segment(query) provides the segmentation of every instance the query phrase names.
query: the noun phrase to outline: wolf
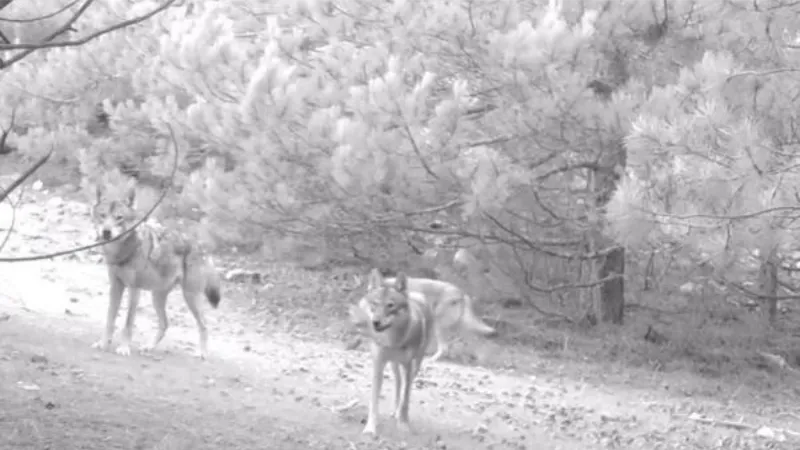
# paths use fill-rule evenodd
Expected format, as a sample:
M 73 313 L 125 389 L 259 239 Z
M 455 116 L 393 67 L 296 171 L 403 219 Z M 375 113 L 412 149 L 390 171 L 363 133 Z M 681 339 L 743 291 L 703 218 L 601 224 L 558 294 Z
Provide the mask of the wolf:
M 414 380 L 418 374 L 434 329 L 434 312 L 422 295 L 409 289 L 408 279 L 404 273 L 398 273 L 391 284 L 386 282 L 377 269 L 373 269 L 369 275 L 368 290 L 357 306 L 351 304 L 350 315 L 354 323 L 366 323 L 367 333 L 371 339 L 372 367 L 372 384 L 367 421 L 362 433 L 369 434 L 376 434 L 379 414 L 379 402 L 384 370 L 387 363 L 391 366 L 395 381 L 395 407 L 394 416 L 399 426 L 411 430 L 409 422 L 409 402 Z
M 199 303 L 203 294 L 214 309 L 221 301 L 220 279 L 211 258 L 195 240 L 175 229 L 170 229 L 144 222 L 132 232 L 115 241 L 104 243 L 102 249 L 110 283 L 109 298 L 105 329 L 101 339 L 93 344 L 94 348 L 105 350 L 110 346 L 124 290 L 129 290 L 129 307 L 119 346 L 115 353 L 125 356 L 130 355 L 132 335 L 141 290 L 150 291 L 158 322 L 158 329 L 151 343 L 141 348 L 143 352 L 152 351 L 163 338 L 168 327 L 166 308 L 167 297 L 177 284 L 181 286 L 184 299 L 197 324 L 199 335 L 197 355 L 203 359 L 207 358 L 207 329 Z M 96 198 L 92 210 L 92 217 L 100 239 L 108 241 L 120 235 L 137 221 L 135 205 L 136 189 L 134 184 L 128 183 L 127 188 L 119 189 L 110 194 L 99 186 L 95 186 Z
M 447 339 L 456 331 L 461 330 L 473 332 L 486 336 L 496 335 L 496 330 L 482 321 L 475 313 L 473 299 L 454 284 L 445 281 L 423 278 L 407 278 L 408 290 L 422 294 L 425 302 L 429 304 L 435 314 L 434 337 L 432 341 L 436 343 L 436 351 L 431 358 L 432 362 L 438 360 L 447 353 L 449 346 Z M 396 283 L 396 278 L 384 278 L 384 283 L 391 284 Z

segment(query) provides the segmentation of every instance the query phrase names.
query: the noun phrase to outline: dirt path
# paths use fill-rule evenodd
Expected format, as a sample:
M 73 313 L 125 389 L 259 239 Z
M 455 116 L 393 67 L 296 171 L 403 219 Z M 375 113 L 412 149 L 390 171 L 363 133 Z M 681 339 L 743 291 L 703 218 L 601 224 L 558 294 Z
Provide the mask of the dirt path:
M 685 398 L 661 391 L 658 382 L 649 390 L 606 386 L 589 381 L 597 378 L 570 371 L 547 370 L 535 378 L 443 363 L 428 364 L 412 396 L 411 421 L 417 432 L 412 436 L 396 431 L 388 415 L 391 399 L 386 388 L 379 441 L 360 435 L 366 413 L 369 368 L 366 353 L 342 350 L 340 343 L 307 341 L 272 331 L 256 333 L 244 307 L 251 299 L 226 297 L 219 311 L 208 311 L 211 359 L 203 362 L 192 356 L 196 330 L 178 294 L 171 296 L 168 312 L 172 326 L 158 351 L 152 357 L 135 354 L 126 358 L 89 349 L 100 334 L 105 311 L 106 275 L 94 254 L 64 260 L 0 265 L 0 436 L 7 437 L 12 448 L 48 449 L 217 449 L 240 448 L 324 449 L 607 449 L 797 448 L 798 441 L 775 427 L 800 428 L 794 419 L 769 416 L 768 411 Z M 80 206 L 53 200 L 24 206 L 17 214 L 17 228 L 3 254 L 38 253 L 87 241 L 91 232 Z M 773 437 L 758 437 L 754 431 L 711 426 L 687 419 L 691 413 L 772 426 Z M 140 344 L 150 337 L 156 320 L 147 299 L 141 303 L 134 343 Z
M 286 439 L 286 448 L 371 448 L 375 443 L 361 436 L 369 369 L 366 354 L 343 351 L 335 346 L 298 341 L 289 336 L 252 334 L 237 326 L 235 307 L 209 313 L 212 356 L 206 363 L 191 356 L 195 340 L 194 327 L 178 296 L 173 297 L 169 313 L 173 321 L 163 348 L 152 356 L 136 355 L 126 358 L 89 349 L 102 327 L 104 274 L 100 265 L 63 263 L 18 264 L 4 268 L 3 276 L 15 281 L 11 289 L 4 285 L 2 313 L 7 316 L 0 326 L 3 361 L 2 384 L 3 398 L 15 398 L 14 407 L 3 410 L 10 416 L 0 419 L 0 427 L 14 423 L 13 417 L 25 417 L 31 424 L 17 423 L 18 431 L 8 430 L 21 444 L 28 439 L 34 449 L 67 437 L 73 427 L 93 432 L 79 433 L 85 449 L 105 432 L 113 439 L 108 448 L 152 448 L 165 439 L 182 443 L 177 448 L 221 448 Z M 534 424 L 541 419 L 526 380 L 507 378 L 481 369 L 439 364 L 426 368 L 414 393 L 413 420 L 417 432 L 413 439 L 394 431 L 390 418 L 383 421 L 383 438 L 395 443 L 406 441 L 410 448 L 463 448 L 483 445 L 488 448 L 524 448 L 524 442 L 549 443 L 545 448 L 585 448 L 578 439 L 553 435 Z M 140 308 L 135 342 L 142 342 L 154 331 L 155 317 L 146 304 Z M 124 427 L 126 434 L 118 436 L 109 427 Z M 26 385 L 37 385 L 40 389 L 28 391 Z M 74 417 L 59 426 L 58 421 Z M 389 398 L 383 412 L 389 411 Z M 60 407 L 47 408 L 48 402 Z

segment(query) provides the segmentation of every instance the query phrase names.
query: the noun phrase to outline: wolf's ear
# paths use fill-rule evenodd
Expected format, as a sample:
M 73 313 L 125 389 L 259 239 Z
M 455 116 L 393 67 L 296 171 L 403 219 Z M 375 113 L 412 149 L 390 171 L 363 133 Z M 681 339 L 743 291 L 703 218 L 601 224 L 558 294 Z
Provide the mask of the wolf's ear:
M 381 286 L 383 282 L 383 278 L 380 272 L 377 268 L 373 268 L 370 272 L 368 280 L 368 290 L 376 289 Z
M 406 294 L 408 289 L 407 281 L 407 277 L 405 273 L 401 271 L 396 276 L 394 286 L 399 293 Z

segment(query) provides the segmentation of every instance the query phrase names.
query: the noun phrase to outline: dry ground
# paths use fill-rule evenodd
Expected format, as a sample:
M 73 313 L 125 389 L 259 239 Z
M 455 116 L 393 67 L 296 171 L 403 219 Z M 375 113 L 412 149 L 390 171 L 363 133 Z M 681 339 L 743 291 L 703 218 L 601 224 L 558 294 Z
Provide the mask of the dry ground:
M 273 265 L 267 272 L 269 278 L 257 286 L 227 284 L 221 309 L 208 311 L 212 357 L 203 363 L 192 356 L 196 331 L 178 294 L 170 297 L 171 328 L 160 349 L 151 356 L 135 354 L 127 358 L 90 349 L 90 344 L 99 337 L 105 312 L 106 278 L 94 252 L 68 258 L 0 265 L 0 432 L 6 448 L 45 449 L 198 449 L 259 448 L 304 449 L 442 449 L 483 448 L 508 449 L 719 449 L 798 448 L 800 425 L 794 372 L 770 374 L 756 384 L 728 379 L 704 379 L 686 372 L 668 373 L 572 358 L 556 358 L 530 348 L 504 348 L 489 342 L 484 349 L 486 368 L 444 362 L 427 364 L 413 394 L 411 417 L 417 433 L 408 435 L 395 431 L 388 416 L 390 397 L 386 396 L 380 441 L 360 436 L 369 387 L 367 356 L 363 351 L 346 351 L 335 330 L 344 316 L 347 294 L 335 289 L 334 277 Z M 92 241 L 85 205 L 29 190 L 15 217 L 15 230 L 0 256 L 41 253 Z M 153 333 L 154 315 L 146 298 L 141 304 L 135 343 L 141 343 Z M 4 236 L 10 221 L 10 209 L 0 206 L 0 228 Z M 714 419 L 710 424 L 692 418 Z

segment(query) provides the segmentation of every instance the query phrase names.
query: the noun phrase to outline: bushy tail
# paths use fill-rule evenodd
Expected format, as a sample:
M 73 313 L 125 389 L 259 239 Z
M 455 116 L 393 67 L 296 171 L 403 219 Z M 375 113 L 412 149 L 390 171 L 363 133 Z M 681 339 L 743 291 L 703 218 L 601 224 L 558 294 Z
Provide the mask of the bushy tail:
M 220 280 L 219 276 L 214 268 L 209 268 L 204 291 L 205 295 L 212 307 L 217 308 L 221 300 L 221 293 Z
M 465 294 L 464 296 L 465 304 L 462 320 L 463 325 L 468 329 L 484 335 L 492 335 L 496 334 L 496 330 L 482 321 L 475 313 L 471 297 Z

